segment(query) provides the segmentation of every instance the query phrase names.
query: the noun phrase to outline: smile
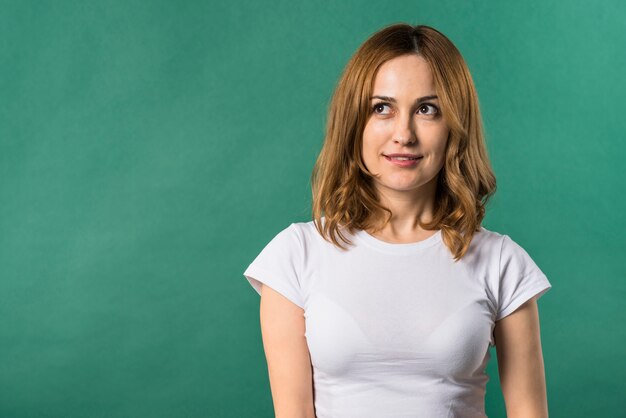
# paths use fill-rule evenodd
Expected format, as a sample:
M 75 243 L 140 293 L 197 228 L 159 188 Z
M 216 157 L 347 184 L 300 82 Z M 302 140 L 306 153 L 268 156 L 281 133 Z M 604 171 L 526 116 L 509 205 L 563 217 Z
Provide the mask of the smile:
M 392 158 L 387 156 L 384 156 L 387 161 L 396 166 L 403 167 L 413 167 L 417 165 L 421 160 L 423 157 L 412 158 L 404 157 L 396 157 Z

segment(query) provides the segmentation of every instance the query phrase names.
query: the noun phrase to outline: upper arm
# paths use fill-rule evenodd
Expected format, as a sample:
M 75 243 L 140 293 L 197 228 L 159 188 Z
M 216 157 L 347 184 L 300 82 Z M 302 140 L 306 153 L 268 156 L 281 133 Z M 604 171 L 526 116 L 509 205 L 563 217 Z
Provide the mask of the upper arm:
M 271 389 L 276 417 L 314 418 L 314 411 L 312 369 L 308 347 L 305 335 L 305 325 L 304 310 L 270 287 L 262 284 L 261 291 L 260 316 L 263 344 L 267 362 Z
M 495 323 L 494 334 L 501 387 L 506 406 L 507 416 L 511 418 L 522 417 L 548 417 L 548 412 L 544 365 L 541 346 L 538 308 L 536 298 L 531 298 L 512 313 Z

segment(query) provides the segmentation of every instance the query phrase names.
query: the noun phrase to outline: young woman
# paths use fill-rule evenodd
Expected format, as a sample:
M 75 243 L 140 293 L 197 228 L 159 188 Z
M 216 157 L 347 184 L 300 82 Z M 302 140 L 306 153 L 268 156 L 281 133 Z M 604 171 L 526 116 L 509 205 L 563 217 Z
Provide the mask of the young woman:
M 484 403 L 490 345 L 496 347 L 500 379 L 508 417 L 548 417 L 537 299 L 551 288 L 551 284 L 526 251 L 508 236 L 481 227 L 487 201 L 496 189 L 496 181 L 488 159 L 476 91 L 465 61 L 450 40 L 434 28 L 422 25 L 395 24 L 382 29 L 365 41 L 350 60 L 336 88 L 329 109 L 325 142 L 312 173 L 313 221 L 293 223 L 278 233 L 243 273 L 261 296 L 260 313 L 262 335 L 275 411 L 277 418 L 310 417 L 324 418 L 367 417 L 486 417 Z

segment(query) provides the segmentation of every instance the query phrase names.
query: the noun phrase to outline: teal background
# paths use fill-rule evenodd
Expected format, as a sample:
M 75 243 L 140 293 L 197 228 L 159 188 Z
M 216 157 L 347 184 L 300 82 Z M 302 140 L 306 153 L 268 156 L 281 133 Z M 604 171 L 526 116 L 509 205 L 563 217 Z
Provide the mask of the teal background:
M 258 318 L 259 298 L 241 273 L 273 235 L 292 222 L 310 220 L 310 173 L 322 143 L 326 108 L 334 85 L 352 53 L 371 33 L 391 23 L 430 24 L 450 37 L 464 55 L 476 83 L 498 189 L 483 226 L 509 235 L 527 250 L 554 286 L 539 302 L 550 417 L 614 417 L 626 411 L 624 301 L 626 292 L 624 196 L 626 3 L 622 1 L 428 1 L 257 2 L 145 1 L 0 1 L 0 13 L 0 417 L 272 417 L 273 410 Z M 505 417 L 494 350 L 489 368 L 486 406 L 489 417 Z

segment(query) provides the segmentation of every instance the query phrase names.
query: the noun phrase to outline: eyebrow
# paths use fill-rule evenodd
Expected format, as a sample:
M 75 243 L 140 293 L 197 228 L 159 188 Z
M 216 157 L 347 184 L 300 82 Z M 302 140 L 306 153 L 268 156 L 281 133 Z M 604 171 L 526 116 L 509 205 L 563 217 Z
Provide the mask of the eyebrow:
M 424 96 L 419 98 L 415 100 L 415 103 L 418 104 L 426 100 L 437 99 L 438 99 L 438 95 L 427 95 L 429 96 Z M 375 95 L 377 96 L 372 96 L 370 100 L 374 99 L 378 99 L 385 100 L 391 102 L 396 103 L 396 99 L 392 97 L 388 96 L 383 96 Z

